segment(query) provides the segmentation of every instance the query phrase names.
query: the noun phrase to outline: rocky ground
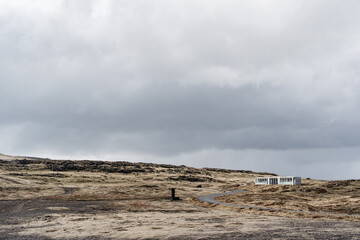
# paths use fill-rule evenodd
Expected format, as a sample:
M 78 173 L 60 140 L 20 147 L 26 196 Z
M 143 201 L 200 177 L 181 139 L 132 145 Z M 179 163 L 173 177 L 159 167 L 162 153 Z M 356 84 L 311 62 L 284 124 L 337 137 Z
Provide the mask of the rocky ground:
M 219 199 L 226 202 L 294 209 L 315 209 L 321 211 L 352 214 L 359 212 L 359 182 L 354 180 L 350 181 L 323 181 L 307 179 L 301 187 L 254 186 L 252 182 L 255 176 L 270 176 L 276 174 L 237 170 L 212 169 L 206 168 L 200 169 L 178 166 L 143 163 L 92 161 L 63 161 L 37 158 L 0 155 L 0 239 L 360 239 L 360 218 L 348 216 L 337 217 L 315 214 L 296 214 L 233 208 L 200 202 L 197 197 L 216 193 L 229 189 L 247 189 L 246 193 L 231 195 Z M 170 188 L 176 188 L 176 194 L 182 199 L 178 201 L 170 201 Z

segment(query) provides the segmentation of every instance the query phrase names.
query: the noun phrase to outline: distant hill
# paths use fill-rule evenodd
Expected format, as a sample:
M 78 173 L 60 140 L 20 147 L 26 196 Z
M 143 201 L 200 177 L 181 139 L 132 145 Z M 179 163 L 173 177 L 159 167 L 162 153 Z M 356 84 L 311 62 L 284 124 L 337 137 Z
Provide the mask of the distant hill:
M 170 169 L 169 171 L 194 173 L 199 169 L 215 172 L 232 173 L 244 173 L 266 175 L 276 175 L 278 174 L 263 172 L 255 172 L 248 170 L 236 170 L 213 168 L 198 168 L 188 167 L 183 165 L 159 164 L 138 162 L 116 161 L 85 160 L 53 160 L 48 158 L 44 158 L 21 156 L 12 156 L 0 154 L 0 162 L 2 167 L 8 170 L 32 170 L 34 167 L 37 170 L 64 171 L 84 171 L 97 172 L 120 173 L 131 173 L 136 172 L 149 173 L 154 172 L 156 168 Z

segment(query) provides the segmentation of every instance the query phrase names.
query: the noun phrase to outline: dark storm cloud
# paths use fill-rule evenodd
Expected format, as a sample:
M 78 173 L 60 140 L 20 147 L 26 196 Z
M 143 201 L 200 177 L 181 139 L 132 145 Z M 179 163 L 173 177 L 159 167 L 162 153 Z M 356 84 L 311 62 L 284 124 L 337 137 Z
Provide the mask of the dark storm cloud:
M 48 96 L 44 99 L 25 100 L 24 104 L 14 109 L 9 109 L 7 116 L 3 117 L 1 122 L 25 124 L 19 141 L 20 147 L 30 141 L 40 141 L 43 146 L 54 148 L 62 147 L 87 149 L 88 146 L 99 146 L 104 145 L 109 148 L 128 149 L 159 154 L 174 154 L 208 148 L 231 149 L 244 149 L 249 148 L 268 149 L 318 148 L 352 146 L 358 146 L 358 124 L 353 123 L 345 126 L 329 122 L 332 116 L 326 112 L 327 104 L 321 104 L 309 106 L 288 97 L 287 101 L 283 101 L 281 90 L 272 87 L 261 89 L 243 86 L 242 88 L 191 86 L 182 87 L 177 85 L 163 85 L 155 87 L 147 87 L 125 98 L 118 94 L 108 95 L 102 92 L 101 97 L 96 97 L 85 87 L 79 92 L 73 92 L 68 95 L 63 92 L 60 96 L 55 94 Z M 52 141 L 44 141 L 40 139 L 52 139 Z M 71 95 L 78 95 L 78 98 Z
M 299 1 L 295 2 L 279 1 L 150 1 L 31 1 L 0 2 L 0 143 L 4 152 L 44 153 L 52 152 L 59 155 L 70 155 L 74 153 L 90 153 L 100 157 L 106 154 L 117 156 L 123 151 L 154 156 L 179 156 L 192 153 L 196 162 L 196 151 L 234 151 L 240 153 L 249 149 L 256 151 L 291 151 L 295 159 L 300 151 L 309 152 L 324 149 L 360 148 L 359 86 L 360 41 L 359 14 L 360 4 L 356 1 Z M 340 161 L 353 163 L 352 151 Z M 336 158 L 328 158 L 327 162 L 336 162 Z M 215 161 L 209 157 L 209 165 Z M 280 156 L 285 162 L 286 154 Z

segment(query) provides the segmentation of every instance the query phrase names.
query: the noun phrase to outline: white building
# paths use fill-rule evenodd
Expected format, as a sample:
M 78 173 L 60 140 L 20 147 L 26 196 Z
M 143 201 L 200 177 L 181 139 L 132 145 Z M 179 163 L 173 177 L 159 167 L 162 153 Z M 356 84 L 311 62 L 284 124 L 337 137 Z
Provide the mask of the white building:
M 277 177 L 256 177 L 255 180 L 255 185 L 301 185 L 301 177 L 285 176 L 287 177 L 281 176 Z

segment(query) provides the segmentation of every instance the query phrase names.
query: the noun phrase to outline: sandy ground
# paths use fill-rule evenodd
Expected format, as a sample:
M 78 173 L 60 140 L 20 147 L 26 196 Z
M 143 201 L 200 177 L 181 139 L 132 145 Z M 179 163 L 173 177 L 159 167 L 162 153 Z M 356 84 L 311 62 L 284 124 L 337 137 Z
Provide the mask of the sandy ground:
M 360 219 L 346 218 L 335 218 L 313 215 L 281 214 L 269 211 L 254 211 L 238 208 L 219 206 L 198 201 L 196 197 L 217 193 L 229 188 L 236 189 L 246 188 L 249 195 L 233 195 L 220 199 L 225 202 L 242 203 L 291 208 L 298 208 L 306 206 L 321 206 L 321 201 L 326 204 L 324 209 L 337 212 L 358 212 L 358 181 L 342 182 L 328 182 L 308 179 L 302 187 L 295 188 L 267 187 L 256 188 L 252 183 L 254 177 L 267 174 L 259 173 L 213 169 L 198 169 L 165 165 L 146 164 L 117 166 L 98 163 L 76 163 L 68 162 L 57 165 L 52 162 L 33 161 L 27 162 L 18 157 L 3 159 L 0 155 L 0 201 L 0 239 L 360 239 Z M 182 200 L 171 202 L 169 188 L 176 187 L 176 193 Z M 281 197 L 281 203 L 273 202 L 274 194 Z

